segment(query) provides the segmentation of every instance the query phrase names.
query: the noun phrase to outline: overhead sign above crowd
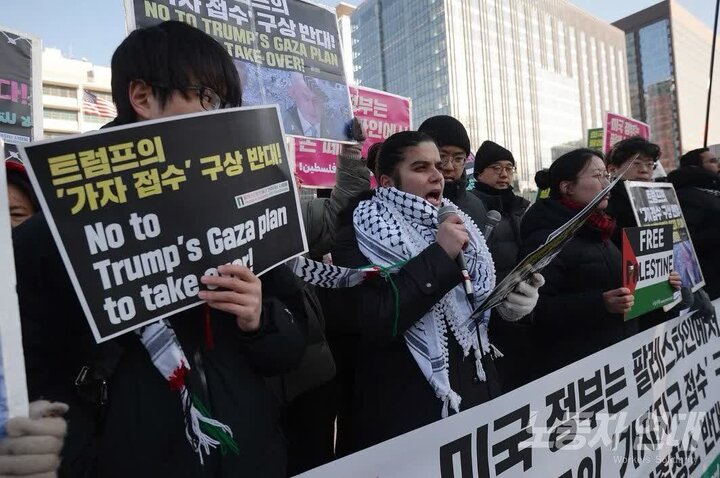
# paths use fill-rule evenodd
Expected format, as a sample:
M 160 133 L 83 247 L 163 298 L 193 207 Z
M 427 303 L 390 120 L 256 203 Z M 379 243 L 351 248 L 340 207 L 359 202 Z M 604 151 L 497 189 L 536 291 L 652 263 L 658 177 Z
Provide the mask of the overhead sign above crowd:
M 19 159 L 17 144 L 29 142 L 39 137 L 42 131 L 42 99 L 41 90 L 40 58 L 41 54 L 40 40 L 34 36 L 0 27 L 0 87 L 0 137 L 4 142 L 4 147 L 1 152 L 4 159 Z
M 367 158 L 367 152 L 370 146 L 383 141 L 393 134 L 402 131 L 408 131 L 411 127 L 411 99 L 360 86 L 349 86 L 351 98 L 355 117 L 361 122 L 366 137 L 362 151 L 362 157 Z M 294 140 L 294 149 L 295 153 L 296 173 L 304 187 L 321 188 L 332 188 L 335 184 L 336 160 L 341 148 L 340 143 L 315 140 L 308 138 Z
M 344 69 L 335 13 L 331 9 L 298 0 L 252 0 L 234 1 L 218 0 L 205 2 L 197 0 L 125 0 L 128 29 L 151 26 L 170 19 L 185 22 L 212 36 L 226 48 L 239 72 L 243 91 L 243 106 L 279 104 L 285 134 L 336 141 L 348 141 L 348 127 L 352 118 L 352 111 Z
M 605 121 L 603 141 L 603 152 L 606 153 L 617 143 L 622 140 L 632 137 L 639 136 L 646 140 L 650 140 L 650 127 L 647 123 L 615 113 L 607 112 L 605 116 Z

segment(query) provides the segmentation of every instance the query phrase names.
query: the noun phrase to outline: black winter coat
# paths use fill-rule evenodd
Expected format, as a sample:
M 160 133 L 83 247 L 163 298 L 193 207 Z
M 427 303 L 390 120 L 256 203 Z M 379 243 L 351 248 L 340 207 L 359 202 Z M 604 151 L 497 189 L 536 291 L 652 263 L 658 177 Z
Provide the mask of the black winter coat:
M 698 257 L 706 284 L 705 289 L 712 300 L 720 297 L 720 177 L 697 167 L 685 167 L 673 171 L 668 175 L 668 179 L 675 187 L 687 226 L 690 232 L 694 248 Z
M 349 289 L 334 289 L 327 296 L 326 316 L 328 321 L 343 321 L 333 325 L 334 330 L 343 329 L 348 336 L 358 336 L 353 393 L 347 416 L 342 418 L 351 422 L 343 426 L 353 434 L 342 446 L 344 451 L 351 452 L 365 448 L 441 419 L 443 402 L 438 399 L 409 351 L 402 334 L 426 313 L 431 307 L 460 282 L 460 269 L 436 242 L 410 260 L 393 277 L 399 300 L 397 320 L 395 296 L 392 286 L 384 279 L 376 278 Z M 474 358 L 463 358 L 462 350 L 452 335 L 448 333 L 448 342 L 451 386 L 462 398 L 461 411 L 484 402 L 500 394 L 495 368 L 489 356 L 483 362 L 489 382 L 477 382 Z M 349 267 L 367 266 L 370 262 L 359 250 L 350 214 L 345 214 L 337 231 L 335 248 L 332 253 L 334 264 Z M 397 321 L 397 335 L 393 335 L 393 323 Z
M 600 231 L 586 223 L 566 245 L 560 253 L 543 271 L 546 283 L 540 290 L 540 297 L 534 312 L 534 324 L 535 334 L 533 362 L 537 365 L 536 377 L 549 373 L 622 340 L 636 332 L 637 328 L 635 321 L 624 322 L 622 314 L 610 314 L 605 308 L 602 296 L 603 292 L 621 287 L 621 253 L 612 242 L 603 242 Z M 554 199 L 538 200 L 529 208 L 522 221 L 521 228 L 523 246 L 522 255 L 531 252 L 545 242 L 550 233 L 573 217 L 577 213 Z
M 238 454 L 212 451 L 202 467 L 187 441 L 180 397 L 157 371 L 136 335 L 131 333 L 100 345 L 95 344 L 88 325 L 43 215 L 38 214 L 13 231 L 18 288 L 30 400 L 44 398 L 66 402 L 70 407 L 67 417 L 69 425 L 59 477 L 231 477 L 247 475 L 285 477 L 285 445 L 279 428 L 277 400 L 266 386 L 263 376 L 287 371 L 297 364 L 303 352 L 304 338 L 298 325 L 306 321 L 302 295 L 295 278 L 287 268 L 277 268 L 263 276 L 263 304 L 261 329 L 253 334 L 241 334 L 232 315 L 213 310 L 209 317 L 215 346 L 210 350 L 206 344 L 202 307 L 192 308 L 173 316 L 169 320 L 192 367 L 187 379 L 189 388 L 204 402 L 213 417 L 230 426 L 240 450 Z M 89 362 L 105 364 L 116 363 L 109 374 L 109 404 L 104 411 L 81 400 L 73 383 L 80 368 Z
M 451 182 L 446 182 L 443 192 L 443 196 L 451 201 L 462 211 L 470 217 L 481 232 L 483 232 L 486 222 L 487 210 L 482 202 L 472 194 L 467 191 L 468 180 L 465 172 L 463 172 L 459 180 Z
M 495 227 L 491 233 L 488 243 L 495 265 L 497 280 L 501 281 L 517 264 L 521 241 L 520 234 L 520 225 L 522 217 L 531 203 L 522 197 L 516 196 L 511 188 L 500 190 L 488 186 L 478 181 L 471 193 L 482 201 L 487 211 L 496 210 L 501 214 L 501 220 Z
M 501 190 L 489 186 L 478 181 L 471 193 L 482 201 L 486 210 L 497 210 L 501 215 L 501 219 L 490 234 L 488 244 L 495 266 L 497 281 L 501 281 L 517 264 L 519 251 L 521 246 L 520 235 L 520 225 L 521 219 L 530 204 L 527 200 L 514 194 L 512 188 Z M 490 340 L 505 356 L 495 361 L 503 386 L 503 391 L 508 392 L 528 382 L 530 375 L 526 358 L 531 340 L 530 320 L 527 318 L 514 322 L 505 321 L 493 310 L 490 326 Z

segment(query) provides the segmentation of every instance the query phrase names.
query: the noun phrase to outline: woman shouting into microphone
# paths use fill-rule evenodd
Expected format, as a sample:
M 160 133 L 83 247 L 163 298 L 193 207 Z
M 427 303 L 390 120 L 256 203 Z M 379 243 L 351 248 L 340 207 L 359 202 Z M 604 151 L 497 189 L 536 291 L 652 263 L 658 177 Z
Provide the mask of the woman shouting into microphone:
M 398 271 L 394 273 L 383 273 L 359 286 L 329 291 L 329 317 L 336 317 L 336 324 L 328 323 L 328 328 L 343 328 L 346 335 L 355 334 L 357 338 L 356 360 L 351 394 L 346 387 L 338 423 L 338 448 L 345 452 L 356 451 L 479 404 L 500 394 L 493 360 L 494 351 L 487 338 L 488 314 L 478 321 L 471 320 L 472 305 L 463 287 L 458 258 L 461 254 L 466 263 L 474 301 L 479 304 L 495 287 L 494 265 L 483 236 L 473 222 L 463 213 L 451 214 L 438 225 L 438 208 L 454 204 L 442 197 L 444 182 L 439 151 L 432 138 L 424 133 L 409 131 L 392 135 L 382 146 L 378 155 L 375 174 L 380 187 L 340 217 L 333 256 L 335 265 L 358 268 L 371 264 Z M 499 309 L 504 320 L 516 320 L 530 312 L 537 301 L 537 289 L 544 281 L 539 274 L 529 283 L 521 283 Z

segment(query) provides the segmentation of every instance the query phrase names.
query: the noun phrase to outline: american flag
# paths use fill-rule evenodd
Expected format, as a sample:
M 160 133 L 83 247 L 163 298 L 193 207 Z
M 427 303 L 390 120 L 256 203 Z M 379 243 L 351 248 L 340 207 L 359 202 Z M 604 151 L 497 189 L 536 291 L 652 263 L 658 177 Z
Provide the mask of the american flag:
M 114 118 L 117 114 L 116 108 L 112 102 L 98 96 L 88 91 L 84 91 L 83 98 L 83 107 L 84 113 L 105 117 Z

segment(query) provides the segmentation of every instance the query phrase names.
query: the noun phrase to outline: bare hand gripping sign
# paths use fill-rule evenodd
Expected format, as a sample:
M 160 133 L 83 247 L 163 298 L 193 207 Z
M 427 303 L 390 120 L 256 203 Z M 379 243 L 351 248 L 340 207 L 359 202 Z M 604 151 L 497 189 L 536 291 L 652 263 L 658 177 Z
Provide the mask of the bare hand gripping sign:
M 231 262 L 243 264 L 259 274 L 307 250 L 295 186 L 290 172 L 276 107 L 230 109 L 145 122 L 140 125 L 114 128 L 69 139 L 39 142 L 23 147 L 23 155 L 66 267 L 98 343 L 200 303 L 197 297 L 202 274 L 218 274 L 216 267 Z

